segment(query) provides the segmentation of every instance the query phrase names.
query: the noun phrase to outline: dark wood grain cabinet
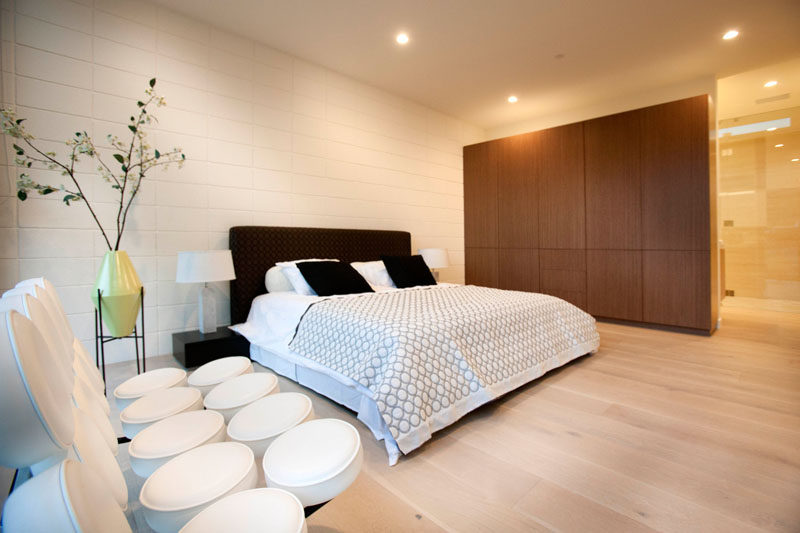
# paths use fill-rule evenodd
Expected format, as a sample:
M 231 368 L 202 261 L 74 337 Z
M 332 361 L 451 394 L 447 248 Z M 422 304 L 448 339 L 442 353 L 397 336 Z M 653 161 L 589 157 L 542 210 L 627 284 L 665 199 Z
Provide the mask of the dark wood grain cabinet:
M 641 174 L 642 206 L 642 248 L 646 250 L 708 250 L 710 245 L 709 157 L 708 136 L 708 104 L 706 95 L 646 108 L 642 112 L 642 167 Z
M 585 208 L 583 148 L 583 123 L 578 123 L 541 131 L 538 146 L 536 161 L 538 184 L 538 203 L 539 247 L 549 249 L 581 249 L 585 247 Z
M 585 144 L 586 213 L 586 229 L 587 249 L 621 249 L 636 250 L 641 249 L 641 143 L 642 111 L 633 111 L 587 121 L 584 126 Z
M 488 142 L 470 146 L 464 147 L 464 201 L 465 213 L 470 213 L 465 219 L 465 247 L 497 247 L 498 201 L 498 161 L 500 155 L 497 142 Z
M 707 95 L 687 99 L 466 147 L 464 151 L 464 181 L 466 280 L 470 283 L 515 290 L 536 291 L 559 296 L 596 316 L 710 331 L 716 325 L 716 297 L 713 293 L 716 247 L 713 225 L 716 212 L 713 163 L 714 113 Z
M 585 310 L 586 306 L 586 250 L 566 250 L 540 249 L 539 254 L 540 262 L 539 266 L 541 291 L 561 298 Z
M 498 252 L 498 288 L 510 290 L 516 290 L 532 292 L 540 292 L 539 258 L 539 249 L 507 249 L 501 248 Z
M 535 164 L 537 160 L 537 153 L 539 134 L 531 133 L 497 140 L 500 157 L 498 164 L 498 245 L 502 248 L 538 248 L 538 196 Z
M 643 255 L 643 320 L 647 322 L 708 330 L 712 327 L 708 296 L 711 290 L 710 275 L 710 251 L 658 251 L 644 250 Z
M 465 252 L 465 275 L 467 282 L 471 284 L 492 287 L 498 287 L 498 250 L 495 248 L 482 248 L 466 247 Z
M 587 311 L 595 316 L 635 321 L 643 321 L 642 304 L 642 252 L 638 250 L 587 250 Z

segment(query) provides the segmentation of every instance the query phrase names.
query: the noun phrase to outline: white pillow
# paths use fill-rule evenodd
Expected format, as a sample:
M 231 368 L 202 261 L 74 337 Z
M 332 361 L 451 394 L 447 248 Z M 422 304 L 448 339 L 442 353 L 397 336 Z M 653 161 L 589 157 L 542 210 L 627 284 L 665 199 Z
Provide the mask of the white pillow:
M 305 280 L 302 274 L 295 264 L 302 262 L 327 261 L 334 261 L 338 262 L 338 259 L 303 259 L 294 261 L 276 263 L 276 266 L 280 267 L 283 274 L 288 280 L 297 293 L 303 295 L 316 295 L 316 293 Z
M 266 290 L 271 293 L 280 292 L 295 292 L 294 288 L 287 277 L 282 273 L 282 268 L 276 265 L 271 268 L 266 272 L 265 281 Z
M 362 262 L 355 262 L 351 263 L 352 267 L 373 286 L 392 287 L 394 289 L 395 285 L 387 270 L 383 261 Z

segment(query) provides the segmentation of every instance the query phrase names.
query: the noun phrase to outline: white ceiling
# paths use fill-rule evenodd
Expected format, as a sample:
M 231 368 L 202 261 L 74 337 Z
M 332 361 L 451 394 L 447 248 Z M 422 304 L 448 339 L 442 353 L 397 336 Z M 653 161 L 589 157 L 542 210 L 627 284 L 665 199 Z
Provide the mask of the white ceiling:
M 741 117 L 777 110 L 800 106 L 800 56 L 791 60 L 758 68 L 732 76 L 720 79 L 718 83 L 718 116 L 719 120 Z M 778 81 L 778 85 L 771 87 L 764 87 L 764 83 L 771 80 Z
M 575 108 L 708 75 L 726 76 L 787 59 L 800 54 L 800 0 L 282 0 L 155 0 L 162 5 L 348 75 L 372 85 L 489 129 L 541 115 Z M 408 32 L 412 41 L 403 48 L 394 43 L 394 36 L 400 29 Z M 721 35 L 732 27 L 742 32 L 736 40 L 722 42 Z M 513 93 L 521 99 L 515 104 L 507 104 L 505 98 Z

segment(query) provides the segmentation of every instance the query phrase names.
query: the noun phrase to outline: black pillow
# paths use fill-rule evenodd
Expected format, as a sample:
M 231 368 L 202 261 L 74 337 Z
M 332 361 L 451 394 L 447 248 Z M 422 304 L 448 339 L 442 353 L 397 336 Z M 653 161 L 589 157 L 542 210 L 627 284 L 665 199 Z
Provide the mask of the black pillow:
M 333 261 L 307 261 L 295 263 L 306 281 L 319 296 L 324 296 L 370 292 L 374 292 L 366 280 L 348 263 Z
M 421 255 L 415 255 L 411 256 L 383 256 L 381 257 L 388 272 L 394 283 L 397 288 L 402 288 L 427 285 L 436 285 L 437 283 L 426 263 Z

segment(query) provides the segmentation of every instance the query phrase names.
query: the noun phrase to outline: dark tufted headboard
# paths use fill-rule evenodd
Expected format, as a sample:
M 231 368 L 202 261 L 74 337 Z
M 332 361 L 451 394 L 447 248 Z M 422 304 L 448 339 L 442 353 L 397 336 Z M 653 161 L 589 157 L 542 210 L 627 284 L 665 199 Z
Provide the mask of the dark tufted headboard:
M 257 296 L 266 293 L 264 281 L 266 271 L 277 262 L 309 258 L 335 258 L 346 262 L 379 260 L 381 255 L 411 255 L 410 233 L 397 231 L 257 226 L 236 226 L 229 230 L 229 243 L 232 254 L 236 278 L 230 285 L 230 312 L 232 325 L 246 321 L 252 300 Z

